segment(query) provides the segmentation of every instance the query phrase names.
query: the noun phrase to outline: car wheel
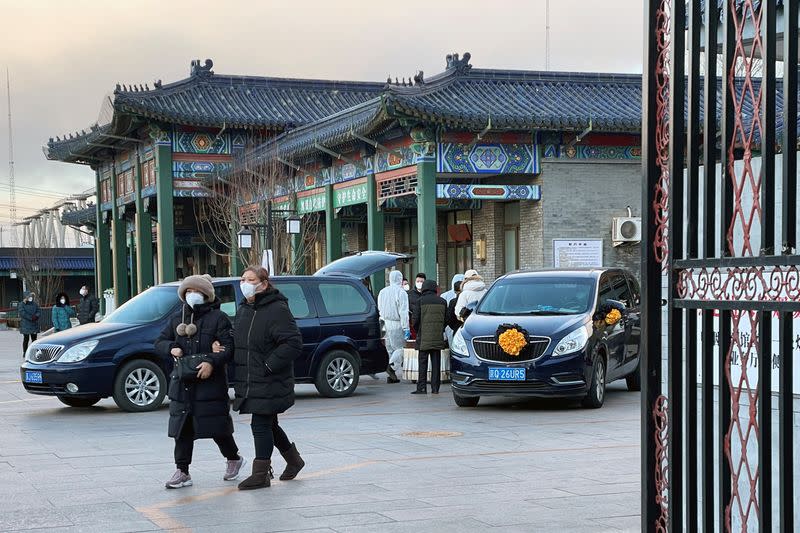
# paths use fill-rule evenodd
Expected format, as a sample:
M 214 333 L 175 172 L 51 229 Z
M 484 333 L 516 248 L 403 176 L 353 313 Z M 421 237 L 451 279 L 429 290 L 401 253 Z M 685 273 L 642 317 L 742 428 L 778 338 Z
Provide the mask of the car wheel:
M 640 371 L 641 363 L 641 359 L 634 372 L 626 376 L 626 381 L 627 387 L 629 391 L 641 391 L 641 375 Z
M 584 407 L 591 408 L 601 408 L 604 402 L 606 383 L 606 366 L 604 357 L 598 356 L 595 363 L 590 384 L 589 390 L 582 403 Z
M 359 364 L 357 358 L 349 352 L 342 350 L 333 350 L 325 355 L 321 361 L 315 382 L 316 387 L 320 394 L 326 397 L 345 397 L 351 395 L 356 390 L 359 380 Z
M 467 397 L 458 395 L 454 390 L 453 393 L 453 397 L 455 404 L 459 407 L 475 407 L 478 405 L 480 398 L 479 396 Z
M 166 378 L 161 368 L 151 361 L 144 359 L 136 359 L 125 364 L 118 373 L 115 379 L 114 386 L 113 398 L 120 409 L 129 412 L 143 412 L 156 410 L 162 404 L 166 393 Z
M 101 400 L 101 397 L 78 397 L 58 396 L 59 401 L 68 406 L 78 408 L 87 408 L 93 406 Z

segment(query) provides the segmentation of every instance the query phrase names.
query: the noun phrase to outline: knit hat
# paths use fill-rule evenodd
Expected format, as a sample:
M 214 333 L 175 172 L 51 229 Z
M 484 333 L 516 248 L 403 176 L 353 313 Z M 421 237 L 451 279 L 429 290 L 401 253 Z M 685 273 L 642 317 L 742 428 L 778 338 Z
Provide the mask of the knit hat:
M 181 283 L 178 289 L 178 295 L 181 300 L 185 302 L 185 294 L 188 289 L 193 289 L 200 292 L 206 296 L 207 301 L 212 302 L 215 298 L 215 294 L 211 276 L 207 274 L 201 275 L 194 275 L 186 277 Z

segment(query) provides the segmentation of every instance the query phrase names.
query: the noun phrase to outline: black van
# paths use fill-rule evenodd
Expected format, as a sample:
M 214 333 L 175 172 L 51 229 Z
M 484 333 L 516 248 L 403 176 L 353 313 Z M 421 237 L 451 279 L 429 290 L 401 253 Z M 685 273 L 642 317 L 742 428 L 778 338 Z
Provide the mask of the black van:
M 166 378 L 171 370 L 173 359 L 155 354 L 154 343 L 169 318 L 180 306 L 177 294 L 178 281 L 150 288 L 126 303 L 98 323 L 88 324 L 48 336 L 30 345 L 20 371 L 24 389 L 33 394 L 57 396 L 64 404 L 75 407 L 88 407 L 111 395 L 121 409 L 133 412 L 154 410 L 160 406 L 166 394 Z M 383 343 L 375 299 L 363 281 L 371 274 L 393 266 L 407 256 L 385 252 L 363 252 L 332 263 L 313 276 L 275 276 L 269 281 L 285 295 L 302 334 L 304 345 L 303 355 L 295 361 L 294 371 L 297 383 L 313 383 L 322 395 L 330 397 L 349 396 L 356 390 L 360 375 L 383 372 L 388 364 L 388 356 Z M 238 278 L 215 278 L 213 283 L 223 311 L 233 318 L 242 299 Z

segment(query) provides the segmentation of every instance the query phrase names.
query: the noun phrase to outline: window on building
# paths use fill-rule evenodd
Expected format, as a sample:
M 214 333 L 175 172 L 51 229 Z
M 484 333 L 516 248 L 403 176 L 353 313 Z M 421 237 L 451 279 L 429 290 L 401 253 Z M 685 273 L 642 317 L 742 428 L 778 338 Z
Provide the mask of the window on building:
M 407 218 L 399 220 L 397 224 L 398 233 L 396 239 L 398 252 L 414 256 L 413 262 L 403 263 L 400 268 L 406 278 L 412 281 L 418 270 L 419 265 L 418 258 L 418 228 L 417 219 Z
M 447 240 L 446 242 L 447 280 L 450 280 L 456 274 L 463 273 L 473 267 L 472 211 L 468 210 L 460 210 L 447 212 Z
M 358 314 L 365 313 L 369 308 L 369 304 L 360 292 L 353 285 L 342 283 L 320 283 L 318 287 L 320 292 L 327 316 L 337 316 Z
M 511 202 L 504 205 L 504 270 L 508 272 L 516 270 L 520 268 L 519 260 L 520 250 L 520 202 Z

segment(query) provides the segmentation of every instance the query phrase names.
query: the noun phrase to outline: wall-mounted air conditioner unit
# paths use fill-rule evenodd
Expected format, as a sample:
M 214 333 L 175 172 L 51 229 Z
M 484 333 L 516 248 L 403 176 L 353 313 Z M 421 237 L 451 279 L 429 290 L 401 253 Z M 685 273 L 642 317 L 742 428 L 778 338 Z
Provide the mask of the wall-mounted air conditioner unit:
M 612 240 L 615 246 L 628 243 L 636 243 L 641 241 L 641 217 L 614 217 L 612 220 Z

